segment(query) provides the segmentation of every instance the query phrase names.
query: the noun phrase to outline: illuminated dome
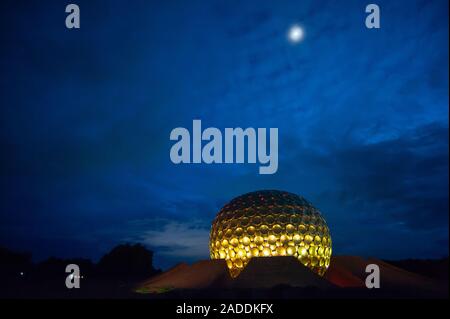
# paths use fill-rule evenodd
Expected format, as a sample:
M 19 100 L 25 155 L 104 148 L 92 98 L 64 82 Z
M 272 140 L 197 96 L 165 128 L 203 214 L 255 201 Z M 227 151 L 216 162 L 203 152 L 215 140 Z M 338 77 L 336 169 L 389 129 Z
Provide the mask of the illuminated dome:
M 291 193 L 273 190 L 265 190 L 245 194 L 234 199 L 221 209 L 212 223 L 209 246 L 211 259 L 225 259 L 232 278 L 236 278 L 252 257 L 289 256 L 294 256 L 304 265 L 320 275 L 324 274 L 329 265 L 332 249 L 332 244 L 328 226 L 318 210 L 302 197 Z

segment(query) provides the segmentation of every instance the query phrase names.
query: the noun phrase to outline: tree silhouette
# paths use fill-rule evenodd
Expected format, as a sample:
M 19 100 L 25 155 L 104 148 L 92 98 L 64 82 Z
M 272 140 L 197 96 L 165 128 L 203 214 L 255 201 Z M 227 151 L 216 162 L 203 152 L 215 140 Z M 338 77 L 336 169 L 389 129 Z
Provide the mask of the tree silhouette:
M 13 277 L 20 276 L 27 272 L 31 269 L 32 265 L 31 258 L 31 254 L 27 253 L 20 253 L 14 252 L 4 247 L 0 247 L 0 271 L 2 275 L 7 276 Z
M 105 276 L 113 276 L 119 278 L 134 278 L 151 276 L 157 272 L 153 266 L 153 252 L 147 249 L 142 244 L 129 245 L 131 244 L 123 244 L 117 246 L 101 258 L 97 266 L 98 274 Z

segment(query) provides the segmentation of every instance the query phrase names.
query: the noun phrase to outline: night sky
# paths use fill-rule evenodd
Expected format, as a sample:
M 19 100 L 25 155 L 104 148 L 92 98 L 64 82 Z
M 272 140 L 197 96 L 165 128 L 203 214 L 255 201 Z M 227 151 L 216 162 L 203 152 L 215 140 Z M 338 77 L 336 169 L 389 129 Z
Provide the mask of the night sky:
M 52 256 L 98 258 L 120 242 L 141 242 L 155 251 L 156 266 L 165 268 L 176 262 L 208 258 L 209 227 L 218 210 L 236 195 L 260 189 L 280 189 L 302 195 L 322 212 L 331 230 L 334 254 L 370 256 L 393 259 L 408 258 L 436 258 L 448 255 L 449 161 L 448 90 L 448 1 L 371 1 L 381 6 L 381 30 L 365 28 L 365 1 L 231 1 L 11 1 L 0 2 L 0 122 L 1 167 L 0 245 L 16 250 L 31 252 L 36 261 Z M 181 126 L 191 129 L 193 119 L 201 119 L 203 127 L 277 127 L 279 131 L 279 169 L 275 175 L 258 175 L 259 164 L 196 165 L 174 165 L 169 158 L 171 129 Z M 76 2 L 81 8 L 81 30 L 70 30 L 65 28 L 65 5 Z M 294 45 L 286 40 L 286 31 L 296 22 L 306 30 L 303 41 Z

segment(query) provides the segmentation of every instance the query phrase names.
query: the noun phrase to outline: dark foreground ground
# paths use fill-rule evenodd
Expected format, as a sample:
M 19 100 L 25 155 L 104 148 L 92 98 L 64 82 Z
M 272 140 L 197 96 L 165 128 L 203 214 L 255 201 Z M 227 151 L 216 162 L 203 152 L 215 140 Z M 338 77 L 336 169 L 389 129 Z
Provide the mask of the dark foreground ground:
M 95 264 L 87 260 L 72 260 L 50 259 L 37 265 L 29 261 L 29 257 L 4 249 L 0 251 L 0 299 L 112 299 L 150 299 L 154 300 L 175 299 L 304 299 L 330 298 L 334 299 L 351 298 L 373 299 L 412 298 L 449 298 L 448 258 L 437 260 L 424 260 L 376 261 L 381 267 L 381 289 L 365 289 L 364 279 L 366 275 L 363 270 L 366 261 L 358 257 L 336 256 L 323 279 L 319 278 L 301 265 L 286 258 L 256 259 L 249 264 L 237 280 L 230 280 L 225 265 L 222 270 L 214 261 L 201 261 L 194 265 L 185 265 L 162 273 L 152 267 L 151 253 L 141 246 L 122 245 L 115 248 Z M 65 266 L 72 263 L 79 265 L 82 270 L 79 290 L 66 288 L 66 277 Z M 210 281 L 208 285 L 199 286 L 206 277 Z M 295 281 L 298 287 L 290 287 Z M 173 284 L 179 284 L 177 289 Z M 359 282 L 359 286 L 353 285 Z
M 299 288 L 286 285 L 278 285 L 271 288 L 217 288 L 195 289 L 170 289 L 156 293 L 136 293 L 136 289 L 143 280 L 139 278 L 129 278 L 123 279 L 82 277 L 79 289 L 68 289 L 65 285 L 65 274 L 58 278 L 28 278 L 24 276 L 8 279 L 4 278 L 1 285 L 0 298 L 24 299 L 70 299 L 74 298 L 87 299 L 151 299 L 155 300 L 172 299 L 316 299 L 320 298 L 339 299 L 353 298 L 370 299 L 419 299 L 449 298 L 448 278 L 435 272 L 434 276 L 438 275 L 442 278 L 434 277 L 439 287 L 434 291 L 416 289 L 409 287 L 400 288 L 390 287 L 383 287 L 383 281 L 380 289 L 354 288 L 331 287 L 326 289 L 314 287 Z M 426 271 L 422 269 L 422 274 Z
M 285 286 L 279 286 L 267 289 L 183 289 L 154 294 L 145 294 L 132 292 L 137 282 L 114 281 L 110 280 L 98 280 L 90 281 L 86 280 L 79 289 L 68 289 L 59 282 L 24 282 L 20 284 L 3 286 L 0 298 L 27 299 L 69 299 L 73 298 L 88 299 L 103 299 L 107 298 L 130 299 L 219 299 L 303 299 L 329 298 L 333 299 L 358 298 L 366 299 L 379 298 L 385 299 L 400 298 L 423 298 L 427 299 L 442 298 L 448 298 L 448 289 L 444 288 L 441 292 L 426 292 L 407 289 L 390 289 L 344 288 L 334 288 L 325 290 L 313 287 L 300 288 Z

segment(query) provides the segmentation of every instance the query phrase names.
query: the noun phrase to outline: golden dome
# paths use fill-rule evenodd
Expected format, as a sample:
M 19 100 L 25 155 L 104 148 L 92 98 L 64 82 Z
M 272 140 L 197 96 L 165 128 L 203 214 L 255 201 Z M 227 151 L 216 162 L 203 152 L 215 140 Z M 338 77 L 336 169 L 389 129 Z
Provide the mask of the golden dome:
M 318 210 L 302 197 L 291 193 L 273 190 L 265 190 L 245 194 L 234 199 L 221 209 L 212 223 L 209 246 L 211 259 L 225 259 L 232 278 L 236 278 L 252 257 L 287 256 L 294 256 L 304 265 L 320 275 L 323 275 L 329 266 L 332 249 L 332 244 L 328 226 Z

